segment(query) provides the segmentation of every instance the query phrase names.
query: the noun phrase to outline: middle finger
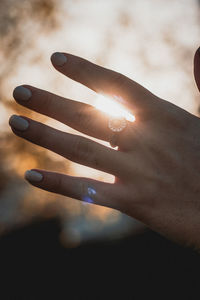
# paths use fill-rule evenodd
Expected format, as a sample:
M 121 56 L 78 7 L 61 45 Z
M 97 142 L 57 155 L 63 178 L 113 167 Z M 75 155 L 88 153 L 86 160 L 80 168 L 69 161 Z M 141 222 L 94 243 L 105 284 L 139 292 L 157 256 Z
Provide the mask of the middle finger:
M 19 104 L 24 106 L 35 111 L 53 118 L 83 133 L 88 135 L 102 140 L 109 141 L 111 134 L 110 130 L 108 127 L 108 122 L 109 116 L 90 105 L 76 101 L 64 98 L 51 93 L 44 90 L 38 89 L 31 86 L 25 85 L 17 87 L 14 91 L 13 95 L 15 99 Z

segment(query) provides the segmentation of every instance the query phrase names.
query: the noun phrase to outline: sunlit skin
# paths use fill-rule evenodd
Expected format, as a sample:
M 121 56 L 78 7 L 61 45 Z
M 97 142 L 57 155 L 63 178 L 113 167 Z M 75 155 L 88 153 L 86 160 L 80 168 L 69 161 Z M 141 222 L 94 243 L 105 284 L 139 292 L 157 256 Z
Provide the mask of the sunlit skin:
M 116 181 L 112 184 L 85 178 L 75 177 L 36 169 L 42 176 L 35 181 L 28 179 L 31 184 L 42 189 L 77 199 L 82 200 L 84 196 L 91 196 L 94 204 L 111 207 L 127 214 L 145 223 L 149 228 L 178 243 L 200 249 L 200 122 L 199 118 L 180 108 L 156 96 L 132 80 L 118 73 L 101 67 L 81 58 L 68 54 L 63 54 L 68 60 L 63 64 L 58 60 L 59 55 L 55 54 L 51 59 L 54 66 L 59 72 L 97 92 L 111 97 L 116 95 L 122 98 L 126 107 L 135 117 L 135 122 L 128 122 L 127 127 L 120 133 L 118 141 L 118 150 L 103 145 L 81 136 L 71 134 L 57 130 L 31 119 L 24 117 L 28 122 L 28 128 L 21 130 L 15 129 L 13 119 L 10 120 L 10 124 L 15 134 L 35 144 L 42 146 L 63 156 L 70 160 L 114 175 Z M 22 96 L 18 88 L 14 92 L 14 97 L 19 104 L 60 121 L 90 136 L 109 142 L 113 133 L 108 126 L 109 116 L 90 105 L 63 98 L 32 86 L 23 85 L 31 91 L 29 100 L 20 100 Z M 196 83 L 200 88 L 200 55 L 197 50 L 194 61 L 194 67 Z

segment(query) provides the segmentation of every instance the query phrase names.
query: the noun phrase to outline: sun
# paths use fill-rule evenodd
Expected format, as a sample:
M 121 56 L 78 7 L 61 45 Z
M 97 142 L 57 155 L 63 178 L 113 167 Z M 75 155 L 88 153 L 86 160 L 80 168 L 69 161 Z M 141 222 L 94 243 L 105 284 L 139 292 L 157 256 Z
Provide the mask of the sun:
M 112 98 L 106 96 L 100 95 L 98 95 L 95 100 L 95 102 L 94 106 L 98 109 L 113 117 L 120 118 L 124 117 L 127 120 L 131 122 L 134 122 L 135 120 L 135 116 L 132 114 L 126 109 L 124 107 L 120 102 L 120 104 L 115 101 L 119 101 L 123 103 L 123 99 L 115 96 Z

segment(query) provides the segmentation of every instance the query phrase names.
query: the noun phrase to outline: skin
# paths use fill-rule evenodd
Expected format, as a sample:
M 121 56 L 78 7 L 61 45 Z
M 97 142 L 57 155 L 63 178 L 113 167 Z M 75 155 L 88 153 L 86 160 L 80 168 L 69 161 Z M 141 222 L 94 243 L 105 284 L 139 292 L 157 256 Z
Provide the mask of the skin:
M 200 122 L 199 118 L 165 100 L 159 98 L 132 80 L 118 73 L 101 67 L 79 57 L 64 53 L 68 61 L 62 66 L 53 65 L 59 72 L 99 93 L 103 93 L 109 96 L 118 95 L 124 99 L 126 107 L 135 115 L 136 119 L 135 123 L 129 123 L 125 130 L 120 133 L 118 141 L 118 150 L 104 146 L 87 138 L 59 131 L 36 121 L 24 117 L 29 123 L 28 129 L 24 131 L 17 130 L 12 127 L 13 132 L 18 136 L 57 153 L 70 160 L 114 175 L 116 179 L 114 184 L 101 182 L 86 178 L 75 177 L 37 169 L 43 176 L 42 182 L 29 182 L 35 186 L 45 190 L 81 200 L 90 186 L 97 192 L 93 197 L 94 204 L 107 206 L 118 210 L 141 221 L 149 227 L 167 238 L 183 245 L 199 250 L 200 246 L 200 141 Z M 14 95 L 17 102 L 21 105 L 60 121 L 90 136 L 109 142 L 112 133 L 108 126 L 108 116 L 89 105 L 61 97 L 35 87 L 23 85 L 31 90 L 33 96 L 27 101 L 21 101 Z M 200 54 L 199 49 L 194 56 L 194 74 L 197 85 L 200 90 Z

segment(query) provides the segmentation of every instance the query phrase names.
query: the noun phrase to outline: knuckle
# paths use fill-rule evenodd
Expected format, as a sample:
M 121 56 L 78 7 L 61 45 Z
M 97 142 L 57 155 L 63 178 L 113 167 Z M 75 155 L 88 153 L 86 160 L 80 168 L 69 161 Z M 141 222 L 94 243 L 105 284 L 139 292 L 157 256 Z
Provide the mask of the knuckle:
M 83 163 L 86 165 L 89 165 L 94 167 L 98 167 L 99 163 L 96 153 L 96 152 L 93 148 L 93 147 L 92 143 L 91 143 L 84 138 L 80 137 L 79 137 L 77 138 L 76 138 L 73 144 L 73 156 L 76 162 Z
M 35 143 L 36 144 L 40 145 L 43 137 L 43 133 L 41 129 L 40 131 L 39 128 L 35 128 L 30 131 L 29 140 Z
M 123 75 L 121 73 L 117 73 L 117 71 L 112 78 L 111 80 L 111 84 L 113 88 L 117 88 L 121 89 L 127 85 L 127 78 Z
M 80 59 L 80 60 L 77 65 L 76 74 L 77 75 L 87 82 L 87 77 L 86 75 L 90 70 L 88 61 L 84 60 L 85 59 Z
M 33 95 L 33 101 L 29 103 L 29 106 L 33 107 L 34 109 L 35 110 L 39 112 L 45 112 L 46 115 L 48 115 L 50 111 L 51 113 L 52 107 L 52 94 L 48 92 L 38 89 L 34 89 L 32 93 Z
M 75 158 L 78 162 L 80 162 L 86 159 L 87 160 L 90 155 L 90 151 L 91 151 L 88 143 L 85 139 L 79 136 L 74 139 L 73 146 L 73 154 Z
M 54 182 L 53 190 L 54 192 L 62 194 L 63 187 L 64 185 L 63 180 L 63 176 L 59 175 L 58 176 L 57 174 L 56 179 Z
M 41 96 L 41 100 L 40 102 L 41 108 L 45 110 L 45 114 L 48 115 L 50 115 L 52 113 L 54 101 L 52 94 L 51 94 L 47 92 L 47 94 L 46 92 L 42 98 Z
M 31 138 L 35 143 L 39 145 L 46 146 L 48 139 L 48 135 L 49 137 L 48 131 L 46 126 L 41 124 L 37 124 L 36 128 L 35 129 L 32 134 L 32 138 Z
M 91 72 L 93 64 L 90 62 L 86 60 L 82 59 L 81 58 L 77 64 L 76 71 L 75 69 L 74 77 L 76 77 L 76 80 L 87 86 L 91 86 L 89 87 L 93 89 L 95 88 L 94 82 L 94 79 Z
M 78 67 L 80 70 L 80 71 L 85 69 L 86 65 L 85 61 L 82 59 L 80 59 L 78 63 Z
M 96 109 L 93 107 L 89 105 L 83 105 L 83 106 L 79 108 L 73 116 L 73 121 L 76 125 L 77 124 L 83 128 L 83 130 L 87 130 L 93 128 L 94 124 L 94 120 L 91 116 L 96 112 Z
M 81 138 L 79 137 L 74 137 L 74 139 L 72 143 L 72 154 L 74 158 L 75 161 L 79 161 L 80 159 L 80 155 L 82 154 L 79 154 L 83 151 L 81 149 L 82 145 Z
M 76 124 L 83 125 L 85 127 L 89 127 L 90 125 L 90 118 L 89 118 L 87 109 L 84 107 L 83 107 L 78 111 L 77 111 L 74 117 L 74 121 Z
M 80 186 L 79 185 L 80 195 L 81 200 L 85 200 L 83 199 L 87 194 L 87 186 L 86 182 L 82 180 L 82 181 L 79 182 Z

